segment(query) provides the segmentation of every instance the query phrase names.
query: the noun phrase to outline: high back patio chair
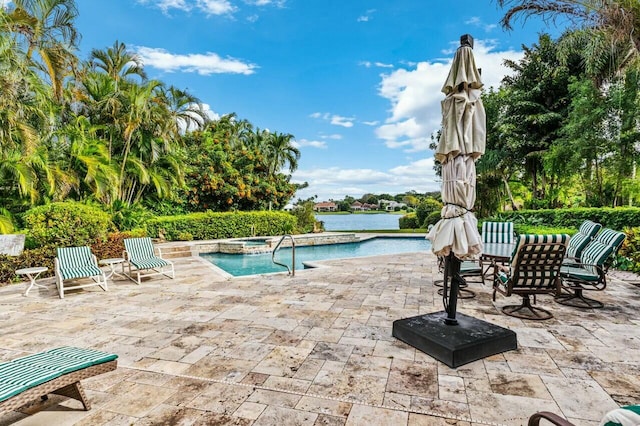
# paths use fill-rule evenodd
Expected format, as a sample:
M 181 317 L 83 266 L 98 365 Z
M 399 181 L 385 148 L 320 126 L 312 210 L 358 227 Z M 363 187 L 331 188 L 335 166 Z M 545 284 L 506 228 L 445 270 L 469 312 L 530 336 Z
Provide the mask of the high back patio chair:
M 621 246 L 626 236 L 624 233 L 605 228 L 585 247 L 578 262 L 563 265 L 560 271 L 563 293 L 556 297 L 556 301 L 564 305 L 581 308 L 603 308 L 603 302 L 584 296 L 583 291 L 588 290 L 603 291 L 607 284 L 606 277 L 612 258 Z
M 513 244 L 515 239 L 514 227 L 512 222 L 483 222 L 482 226 L 481 235 L 482 241 L 485 246 L 488 244 Z M 483 285 L 485 281 L 485 277 L 490 276 L 489 272 L 495 264 L 495 260 L 481 255 L 479 259 L 479 264 L 482 271 L 481 276 Z
M 565 254 L 569 236 L 564 234 L 538 235 L 528 234 L 519 235 L 510 266 L 497 265 L 494 272 L 493 295 L 494 302 L 498 292 L 506 296 L 517 295 L 522 296 L 522 305 L 511 305 L 502 307 L 502 312 L 508 315 L 525 319 L 542 320 L 552 318 L 552 313 L 547 310 L 538 307 L 534 307 L 531 303 L 530 296 L 533 296 L 533 303 L 536 304 L 536 295 L 541 294 L 558 295 L 560 290 L 559 271 Z
M 138 284 L 141 284 L 141 278 L 158 275 L 164 275 L 170 278 L 174 279 L 175 275 L 173 263 L 162 258 L 160 248 L 157 249 L 158 254 L 156 255 L 151 238 L 144 237 L 142 238 L 132 238 L 124 239 L 124 244 L 125 248 L 124 257 L 128 267 L 128 277 Z M 137 278 L 132 277 L 134 272 Z
M 88 246 L 77 247 L 57 248 L 57 255 L 54 261 L 56 283 L 60 298 L 64 298 L 65 291 L 99 285 L 103 290 L 108 291 L 106 278 L 104 273 L 98 266 L 96 258 L 92 253 Z M 71 286 L 65 285 L 65 281 L 79 279 L 82 278 L 91 278 L 93 282 L 88 283 L 78 284 Z
M 583 251 L 601 229 L 603 225 L 589 220 L 585 220 L 581 225 L 577 233 L 571 237 L 567 249 L 566 258 L 564 262 L 566 264 L 578 262 Z

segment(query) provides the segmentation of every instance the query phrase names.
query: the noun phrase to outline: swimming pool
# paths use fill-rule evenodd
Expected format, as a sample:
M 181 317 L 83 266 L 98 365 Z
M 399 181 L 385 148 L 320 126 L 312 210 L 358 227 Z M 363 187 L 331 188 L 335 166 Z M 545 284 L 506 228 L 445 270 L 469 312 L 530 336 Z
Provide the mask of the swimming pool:
M 363 242 L 296 247 L 296 271 L 304 268 L 303 262 L 356 257 L 413 252 L 425 252 L 431 249 L 430 242 L 422 237 L 377 237 Z M 272 263 L 271 253 L 248 254 L 203 253 L 199 255 L 233 276 L 242 276 L 278 272 L 286 272 L 286 268 Z M 281 248 L 276 255 L 276 260 L 282 263 L 290 265 L 292 256 L 290 248 Z

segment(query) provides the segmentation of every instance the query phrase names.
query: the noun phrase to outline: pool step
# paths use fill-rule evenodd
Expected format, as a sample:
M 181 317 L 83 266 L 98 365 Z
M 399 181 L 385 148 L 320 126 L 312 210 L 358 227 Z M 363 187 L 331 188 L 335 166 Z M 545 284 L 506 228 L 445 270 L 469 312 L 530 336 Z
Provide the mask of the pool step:
M 160 245 L 162 257 L 168 259 L 177 258 L 192 257 L 192 244 L 181 242 L 179 243 L 168 243 Z

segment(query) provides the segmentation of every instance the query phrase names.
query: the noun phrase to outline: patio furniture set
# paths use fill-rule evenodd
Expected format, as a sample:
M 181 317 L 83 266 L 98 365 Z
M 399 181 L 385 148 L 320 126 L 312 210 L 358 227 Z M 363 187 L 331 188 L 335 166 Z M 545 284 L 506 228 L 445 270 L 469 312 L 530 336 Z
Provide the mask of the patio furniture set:
M 475 274 L 480 274 L 483 284 L 486 277 L 490 275 L 493 285 L 493 298 L 495 302 L 497 292 L 506 296 L 517 295 L 522 296 L 522 304 L 504 306 L 501 311 L 508 315 L 526 319 L 542 320 L 553 318 L 552 313 L 535 305 L 537 294 L 552 294 L 557 303 L 579 308 L 603 308 L 602 302 L 585 296 L 584 291 L 600 291 L 605 289 L 607 284 L 606 277 L 612 259 L 621 246 L 625 238 L 625 234 L 608 228 L 602 228 L 600 224 L 587 220 L 580 227 L 578 233 L 570 238 L 565 234 L 542 235 L 524 234 L 515 238 L 512 222 L 484 222 L 482 231 L 484 250 L 475 268 L 466 267 Z
M 103 259 L 98 262 L 88 246 L 58 248 L 54 263 L 56 284 L 60 298 L 64 298 L 65 291 L 95 286 L 100 286 L 104 291 L 108 291 L 108 280 L 116 276 L 129 279 L 141 285 L 141 278 L 157 275 L 164 275 L 173 279 L 175 275 L 173 263 L 163 258 L 160 249 L 155 250 L 151 238 L 145 237 L 124 239 L 125 250 L 122 258 L 115 258 Z M 47 270 L 46 266 L 18 269 L 15 274 L 28 276 L 29 280 L 28 289 L 24 292 L 25 297 L 34 286 L 42 286 L 36 282 L 39 275 Z M 69 286 L 69 281 L 89 277 L 93 282 L 74 283 Z M 106 265 L 109 269 L 106 274 L 98 265 Z M 121 266 L 122 273 L 116 271 L 117 265 Z

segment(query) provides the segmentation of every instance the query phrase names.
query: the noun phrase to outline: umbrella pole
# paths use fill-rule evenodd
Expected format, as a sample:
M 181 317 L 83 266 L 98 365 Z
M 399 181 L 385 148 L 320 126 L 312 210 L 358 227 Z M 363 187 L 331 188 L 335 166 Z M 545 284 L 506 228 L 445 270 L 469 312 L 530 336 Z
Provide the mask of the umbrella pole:
M 445 259 L 444 277 L 445 289 L 444 293 L 446 298 L 446 287 L 449 281 L 451 283 L 449 291 L 449 298 L 448 303 L 445 303 L 445 310 L 447 313 L 447 318 L 443 321 L 448 325 L 459 325 L 456 317 L 458 294 L 459 291 L 461 278 L 459 273 L 460 271 L 461 261 L 451 252 Z

